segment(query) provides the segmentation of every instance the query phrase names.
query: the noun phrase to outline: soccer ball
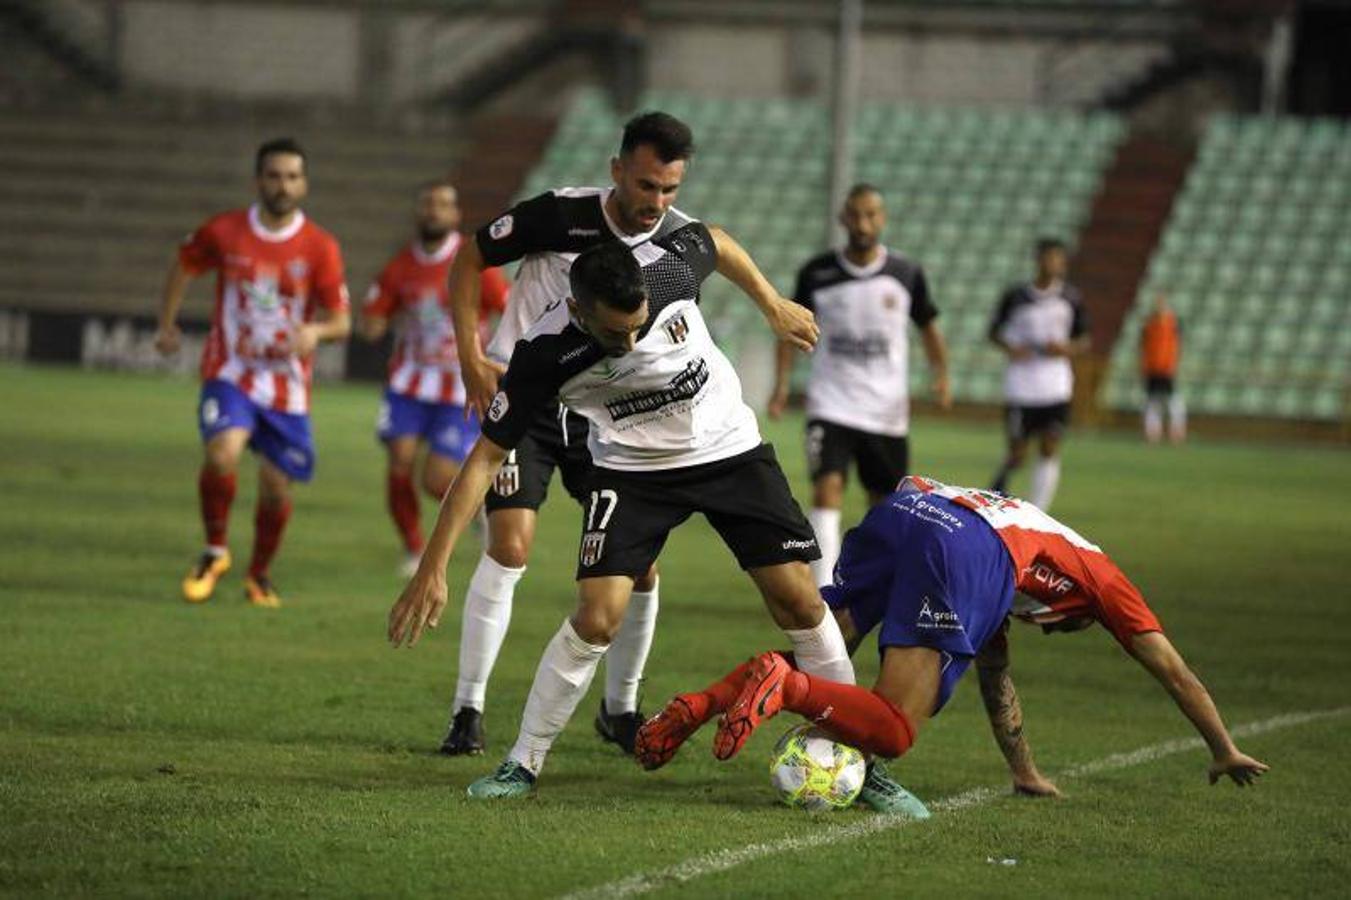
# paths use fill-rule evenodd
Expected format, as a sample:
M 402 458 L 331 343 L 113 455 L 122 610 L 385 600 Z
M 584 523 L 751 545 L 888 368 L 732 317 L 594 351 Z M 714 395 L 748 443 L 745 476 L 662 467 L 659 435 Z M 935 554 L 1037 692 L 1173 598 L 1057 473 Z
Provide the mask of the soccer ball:
M 769 766 L 771 783 L 780 800 L 787 805 L 815 812 L 846 808 L 855 800 L 862 788 L 866 775 L 866 762 L 858 750 L 834 741 L 810 724 L 804 724 L 791 729 L 780 738 L 773 751 Z

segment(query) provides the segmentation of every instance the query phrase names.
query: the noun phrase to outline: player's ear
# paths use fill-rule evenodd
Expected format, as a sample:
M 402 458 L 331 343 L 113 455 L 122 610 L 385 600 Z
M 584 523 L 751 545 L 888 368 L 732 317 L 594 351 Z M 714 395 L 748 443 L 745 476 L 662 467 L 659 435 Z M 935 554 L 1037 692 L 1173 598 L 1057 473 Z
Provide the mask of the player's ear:
M 610 165 L 610 171 L 612 179 L 615 183 L 619 182 L 622 176 L 623 170 L 623 165 L 620 155 L 611 156 Z

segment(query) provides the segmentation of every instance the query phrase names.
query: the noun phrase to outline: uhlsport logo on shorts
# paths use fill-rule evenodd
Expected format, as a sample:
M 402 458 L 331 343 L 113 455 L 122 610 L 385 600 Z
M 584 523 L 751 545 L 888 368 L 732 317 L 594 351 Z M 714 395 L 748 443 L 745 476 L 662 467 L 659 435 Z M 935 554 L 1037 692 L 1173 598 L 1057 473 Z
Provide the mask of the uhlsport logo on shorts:
M 605 540 L 605 531 L 590 531 L 583 534 L 580 551 L 580 561 L 583 566 L 594 566 L 602 557 Z
M 512 214 L 506 214 L 494 221 L 489 228 L 489 232 L 492 239 L 499 240 L 506 238 L 512 233 L 514 225 L 514 220 Z

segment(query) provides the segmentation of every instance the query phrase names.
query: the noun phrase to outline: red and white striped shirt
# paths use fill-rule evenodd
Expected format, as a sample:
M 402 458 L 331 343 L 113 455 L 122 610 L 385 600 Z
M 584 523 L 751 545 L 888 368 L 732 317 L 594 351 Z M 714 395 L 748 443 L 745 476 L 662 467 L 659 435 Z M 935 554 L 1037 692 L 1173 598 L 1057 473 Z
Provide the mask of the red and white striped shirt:
M 201 359 L 202 380 L 219 379 L 232 382 L 257 405 L 291 414 L 305 414 L 309 411 L 312 361 L 285 350 L 288 338 L 299 326 L 312 320 L 318 307 L 340 313 L 349 307 L 340 249 L 334 237 L 297 211 L 291 224 L 276 232 L 263 227 L 256 206 L 216 215 L 187 237 L 179 248 L 179 260 L 185 271 L 195 275 L 214 269 L 218 272 L 215 306 L 210 333 Z
M 461 376 L 450 306 L 448 272 L 463 238 L 453 231 L 435 251 L 427 254 L 420 241 L 413 241 L 391 260 L 368 290 L 363 306 L 363 314 L 393 320 L 395 343 L 390 363 L 388 383 L 391 390 L 424 402 L 463 405 L 467 397 Z M 508 285 L 497 268 L 488 268 L 481 275 L 481 320 L 485 325 L 488 315 L 504 311 Z M 481 338 L 486 341 L 486 328 Z

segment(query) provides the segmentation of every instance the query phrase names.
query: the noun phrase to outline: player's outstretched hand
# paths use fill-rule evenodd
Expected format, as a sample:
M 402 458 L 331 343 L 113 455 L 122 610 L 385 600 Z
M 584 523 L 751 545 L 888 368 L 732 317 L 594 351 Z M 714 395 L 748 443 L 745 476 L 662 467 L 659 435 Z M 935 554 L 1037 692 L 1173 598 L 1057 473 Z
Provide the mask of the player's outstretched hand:
M 484 356 L 480 356 L 476 361 L 462 368 L 466 392 L 466 418 L 472 410 L 478 413 L 481 422 L 485 416 L 498 390 L 498 382 L 506 368 Z
M 416 644 L 425 628 L 437 628 L 441 614 L 447 604 L 448 592 L 444 577 L 424 574 L 421 569 L 407 585 L 390 611 L 388 621 L 388 639 L 395 648 L 405 643 L 409 648 Z
M 1269 766 L 1239 751 L 1224 756 L 1215 758 L 1209 769 L 1209 781 L 1213 786 L 1226 775 L 1241 787 L 1251 784 L 1264 773 L 1269 770 Z
M 1013 783 L 1013 793 L 1022 796 L 1060 798 L 1061 794 L 1057 786 L 1038 771 L 1026 776 L 1015 777 Z
M 776 336 L 796 348 L 809 353 L 814 347 L 819 336 L 819 329 L 811 311 L 798 304 L 780 297 L 766 310 L 766 316 Z
M 165 356 L 171 355 L 177 352 L 181 345 L 181 329 L 175 324 L 159 326 L 154 339 L 154 345 L 159 353 Z

